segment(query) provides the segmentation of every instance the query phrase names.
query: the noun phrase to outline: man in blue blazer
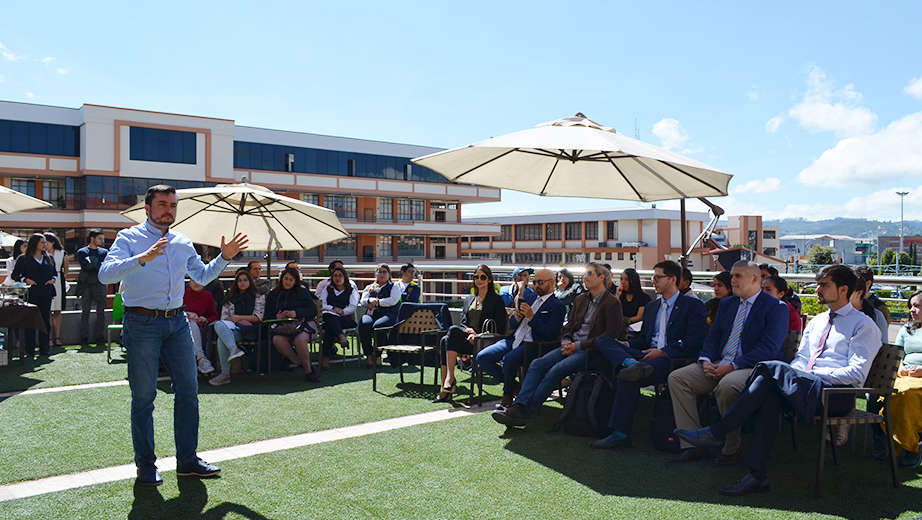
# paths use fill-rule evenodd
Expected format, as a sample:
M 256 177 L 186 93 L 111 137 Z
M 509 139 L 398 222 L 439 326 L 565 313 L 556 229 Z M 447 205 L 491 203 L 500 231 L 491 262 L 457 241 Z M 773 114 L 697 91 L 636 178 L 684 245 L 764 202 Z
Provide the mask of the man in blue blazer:
M 532 346 L 525 347 L 521 344 L 533 341 L 556 341 L 562 327 L 566 313 L 566 307 L 554 294 L 555 274 L 546 268 L 535 273 L 535 289 L 536 299 L 529 303 L 523 301 L 520 308 L 516 310 L 510 320 L 510 326 L 515 332 L 508 337 L 480 351 L 476 357 L 477 362 L 484 372 L 503 384 L 502 408 L 513 403 L 518 368 L 523 364 L 525 349 L 529 348 L 529 356 L 532 360 L 537 357 L 537 349 Z
M 609 424 L 614 431 L 610 436 L 589 443 L 590 447 L 601 449 L 623 448 L 631 445 L 631 433 L 633 420 L 640 398 L 640 388 L 666 382 L 669 372 L 671 358 L 696 357 L 700 351 L 707 328 L 707 319 L 704 305 L 699 299 L 680 294 L 677 285 L 682 276 L 682 268 L 677 262 L 663 261 L 654 266 L 653 282 L 655 291 L 661 297 L 646 304 L 640 336 L 625 343 L 603 335 L 598 341 L 597 346 L 602 354 L 616 367 L 624 367 L 619 373 L 618 386 Z
M 696 397 L 713 391 L 721 414 L 725 413 L 737 400 L 753 367 L 761 361 L 785 360 L 782 348 L 789 322 L 787 304 L 761 291 L 759 265 L 750 261 L 739 261 L 731 269 L 731 283 L 733 295 L 722 300 L 715 320 L 707 334 L 697 363 L 672 372 L 668 378 L 677 429 L 696 430 L 701 428 Z M 726 436 L 726 441 L 714 464 L 718 466 L 733 465 L 741 459 L 739 431 L 735 430 Z M 708 458 L 710 454 L 706 447 L 695 447 L 682 439 L 683 452 L 670 458 L 670 462 L 682 463 Z

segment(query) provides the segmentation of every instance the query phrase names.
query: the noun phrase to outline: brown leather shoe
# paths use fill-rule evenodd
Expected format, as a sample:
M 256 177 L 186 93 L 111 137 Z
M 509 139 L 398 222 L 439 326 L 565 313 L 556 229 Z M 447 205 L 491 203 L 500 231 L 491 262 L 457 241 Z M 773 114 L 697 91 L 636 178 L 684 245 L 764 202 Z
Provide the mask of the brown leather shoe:
M 708 448 L 704 447 L 694 447 L 685 449 L 678 455 L 668 458 L 668 461 L 672 463 L 684 463 L 697 461 L 706 459 L 710 457 L 710 452 Z
M 741 462 L 742 458 L 742 448 L 739 448 L 734 454 L 727 455 L 722 452 L 720 452 L 713 462 L 714 467 L 722 467 L 731 466 Z

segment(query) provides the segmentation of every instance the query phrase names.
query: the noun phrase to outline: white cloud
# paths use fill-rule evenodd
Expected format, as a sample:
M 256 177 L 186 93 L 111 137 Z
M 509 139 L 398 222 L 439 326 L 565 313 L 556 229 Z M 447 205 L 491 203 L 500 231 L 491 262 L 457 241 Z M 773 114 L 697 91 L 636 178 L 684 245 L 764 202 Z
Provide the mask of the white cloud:
M 903 89 L 904 93 L 909 94 L 919 99 L 922 99 L 922 77 L 918 78 L 913 78 L 907 86 Z
M 785 120 L 784 115 L 779 115 L 772 118 L 766 123 L 765 128 L 767 133 L 773 133 L 777 131 L 780 126 Z
M 657 136 L 661 141 L 661 146 L 668 150 L 682 147 L 689 138 L 689 136 L 678 120 L 670 118 L 665 118 L 653 125 L 653 134 Z
M 834 132 L 838 138 L 870 134 L 874 130 L 878 117 L 868 108 L 860 106 L 862 95 L 854 90 L 854 86 L 850 83 L 841 89 L 836 90 L 824 71 L 818 67 L 813 67 L 808 76 L 808 89 L 802 101 L 789 110 L 788 116 L 799 121 L 800 126 L 811 132 Z
M 57 67 L 56 69 L 57 73 L 62 74 L 67 74 L 70 72 L 66 69 Z
M 759 96 L 759 93 L 755 84 L 747 91 L 747 95 L 750 100 L 754 101 L 758 100 Z
M 748 193 L 765 193 L 777 191 L 781 189 L 781 182 L 779 178 L 774 177 L 770 177 L 763 180 L 753 180 L 737 186 L 731 187 L 731 191 L 736 195 Z
M 877 133 L 870 135 L 843 139 L 834 148 L 827 150 L 808 167 L 798 175 L 797 181 L 808 186 L 867 189 L 895 179 L 904 179 L 908 176 L 922 176 L 922 130 L 922 111 L 893 122 Z
M 0 42 L 0 53 L 7 59 L 14 62 L 23 60 L 27 56 L 17 55 L 11 51 Z
M 51 64 L 49 63 L 55 59 L 52 57 L 47 57 L 41 60 L 41 61 L 47 65 L 47 64 Z
M 4 76 L 0 75 L 0 83 L 4 83 L 5 81 L 5 80 Z
M 35 95 L 31 92 L 26 92 L 25 95 L 26 97 L 30 99 L 30 100 L 35 98 Z
M 916 220 L 922 218 L 922 185 L 915 188 L 897 187 L 880 190 L 867 195 L 853 198 L 844 204 L 844 216 L 850 217 L 897 221 L 900 217 L 900 198 L 895 192 L 908 192 L 903 201 L 904 213 L 904 218 L 908 220 Z

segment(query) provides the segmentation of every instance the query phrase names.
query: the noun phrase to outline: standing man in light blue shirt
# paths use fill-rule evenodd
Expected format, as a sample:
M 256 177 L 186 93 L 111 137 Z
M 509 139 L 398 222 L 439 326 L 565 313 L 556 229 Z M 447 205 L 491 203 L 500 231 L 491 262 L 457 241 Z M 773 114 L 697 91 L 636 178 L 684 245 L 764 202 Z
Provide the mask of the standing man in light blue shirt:
M 123 282 L 124 318 L 123 341 L 127 351 L 129 385 L 131 390 L 131 431 L 139 484 L 156 486 L 163 483 L 156 466 L 153 419 L 153 413 L 158 371 L 161 359 L 171 377 L 174 394 L 174 433 L 176 448 L 177 476 L 212 477 L 220 473 L 220 468 L 198 459 L 197 452 L 199 417 L 194 347 L 183 305 L 184 278 L 187 273 L 198 283 L 207 284 L 221 274 L 233 257 L 246 248 L 247 236 L 238 234 L 227 244 L 222 236 L 221 255 L 205 266 L 189 238 L 169 229 L 176 218 L 178 199 L 175 188 L 165 185 L 150 187 L 145 198 L 146 221 L 119 232 L 98 274 L 99 281 L 105 284 Z

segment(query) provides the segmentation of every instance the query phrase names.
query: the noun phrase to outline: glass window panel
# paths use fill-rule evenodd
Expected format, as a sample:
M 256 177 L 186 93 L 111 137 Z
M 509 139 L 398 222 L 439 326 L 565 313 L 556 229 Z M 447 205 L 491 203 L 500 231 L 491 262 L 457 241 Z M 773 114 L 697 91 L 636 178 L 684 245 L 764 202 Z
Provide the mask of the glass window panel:
M 329 169 L 328 165 L 329 157 L 328 151 L 324 150 L 316 150 L 316 172 L 322 174 L 329 174 Z
M 249 168 L 249 148 L 246 143 L 238 142 L 234 142 L 234 168 L 247 169 Z
M 9 121 L 0 120 L 0 152 L 7 152 L 11 151 L 11 130 Z
M 261 144 L 262 152 L 262 160 L 261 167 L 258 169 L 265 170 L 272 170 L 274 161 L 274 146 L 267 144 Z
M 53 155 L 64 155 L 64 143 L 63 136 L 65 127 L 58 125 L 47 125 L 46 133 L 47 131 L 46 140 L 47 144 L 46 147 L 46 153 Z
M 36 123 L 29 123 L 29 153 L 40 154 L 46 153 L 47 145 L 47 136 L 46 127 L 44 124 Z
M 248 145 L 250 157 L 249 164 L 248 168 L 253 169 L 261 169 L 262 165 L 262 145 L 254 143 L 249 143 Z
M 183 139 L 183 162 L 187 164 L 196 164 L 197 137 L 196 133 L 182 133 Z
M 79 133 L 80 131 L 78 127 L 73 127 L 68 129 L 64 133 L 64 145 L 65 155 L 75 157 L 79 157 Z
M 184 137 L 172 135 L 168 140 L 169 146 L 168 162 L 179 163 L 184 163 Z
M 18 153 L 28 153 L 29 147 L 28 123 L 16 121 L 12 121 L 11 124 L 11 152 Z

